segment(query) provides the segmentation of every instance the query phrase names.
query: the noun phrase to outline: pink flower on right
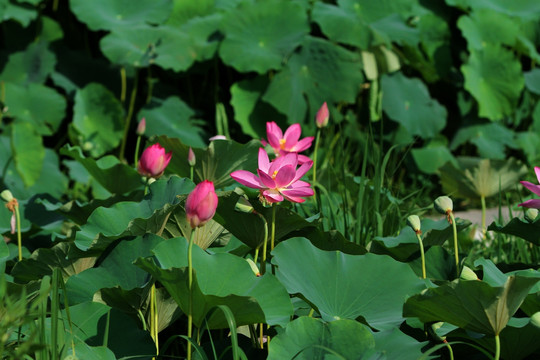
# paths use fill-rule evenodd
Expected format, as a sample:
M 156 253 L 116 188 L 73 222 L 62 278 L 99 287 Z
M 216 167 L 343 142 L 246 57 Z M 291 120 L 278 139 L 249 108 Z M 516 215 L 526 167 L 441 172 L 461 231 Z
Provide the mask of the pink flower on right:
M 520 183 L 529 190 L 535 194 L 540 196 L 540 185 L 536 185 L 531 183 L 527 181 L 521 181 Z M 518 206 L 522 206 L 528 208 L 533 208 L 540 209 L 540 199 L 532 199 L 524 202 L 518 205 Z M 538 180 L 540 184 L 540 167 L 535 167 L 534 169 Z
M 301 131 L 301 127 L 299 123 L 294 124 L 288 127 L 284 134 L 280 127 L 274 122 L 267 122 L 266 126 L 268 142 L 262 140 L 263 145 L 269 144 L 277 157 L 285 155 L 289 153 L 299 153 L 308 149 L 311 145 L 315 137 L 306 137 L 300 140 Z M 302 164 L 310 161 L 309 157 L 302 155 L 298 155 L 298 163 Z

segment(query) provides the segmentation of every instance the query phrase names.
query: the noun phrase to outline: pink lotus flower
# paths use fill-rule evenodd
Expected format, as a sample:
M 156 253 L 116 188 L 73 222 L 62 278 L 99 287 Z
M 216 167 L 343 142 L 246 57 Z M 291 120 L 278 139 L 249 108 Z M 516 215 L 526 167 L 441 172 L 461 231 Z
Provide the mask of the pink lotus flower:
M 260 147 L 258 158 L 258 177 L 254 174 L 248 171 L 242 170 L 238 170 L 231 173 L 231 177 L 243 185 L 260 190 L 260 199 L 269 203 L 275 203 L 280 202 L 286 199 L 292 202 L 302 203 L 306 200 L 301 197 L 313 196 L 314 192 L 309 183 L 300 180 L 301 177 L 306 174 L 313 164 L 311 160 L 306 161 L 297 169 L 299 155 L 295 153 L 287 153 L 270 162 L 267 154 L 265 150 Z
M 520 183 L 533 193 L 540 196 L 540 185 L 535 185 L 527 181 L 521 181 Z M 518 205 L 518 206 L 522 206 L 528 208 L 533 208 L 540 209 L 540 199 L 532 199 L 524 202 Z M 540 184 L 540 167 L 535 167 L 534 169 L 538 180 Z
M 316 124 L 318 128 L 322 128 L 327 126 L 329 119 L 329 112 L 328 107 L 326 102 L 324 102 L 320 109 L 318 111 L 316 115 Z
M 164 148 L 158 143 L 150 146 L 144 150 L 142 155 L 138 163 L 138 167 L 137 169 L 140 174 L 148 177 L 157 178 L 161 176 L 168 165 L 170 161 L 172 156 L 172 152 L 166 153 Z
M 218 198 L 215 192 L 213 182 L 206 180 L 198 184 L 192 192 L 188 195 L 185 206 L 186 216 L 192 228 L 200 227 L 207 223 L 214 215 L 216 211 L 218 203 Z
M 267 130 L 267 136 L 268 142 L 262 140 L 263 145 L 269 144 L 273 149 L 277 157 L 290 153 L 298 153 L 308 149 L 312 144 L 314 137 L 307 137 L 299 140 L 301 133 L 301 126 L 297 123 L 292 125 L 286 130 L 285 135 L 275 122 L 267 122 L 266 126 Z M 298 162 L 301 164 L 311 161 L 306 155 L 298 155 Z

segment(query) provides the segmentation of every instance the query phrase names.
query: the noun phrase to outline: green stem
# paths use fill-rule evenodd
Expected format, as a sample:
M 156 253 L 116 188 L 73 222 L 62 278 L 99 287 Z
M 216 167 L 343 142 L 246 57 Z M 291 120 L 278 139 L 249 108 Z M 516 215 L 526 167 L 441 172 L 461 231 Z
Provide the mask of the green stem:
M 485 237 L 486 231 L 486 205 L 485 198 L 482 194 L 481 199 L 481 204 L 482 212 L 481 223 L 483 236 Z
M 158 314 L 157 309 L 156 290 L 155 283 L 151 286 L 151 290 L 150 301 L 151 301 L 150 308 L 150 330 L 151 336 L 155 343 L 156 349 L 156 353 L 159 354 L 158 328 Z
M 190 179 L 193 183 L 193 181 L 194 167 L 192 166 L 190 166 Z
M 265 217 L 261 214 L 257 213 L 263 221 L 264 223 L 264 229 L 265 233 L 264 234 L 263 251 L 260 269 L 261 275 L 264 275 L 266 270 L 267 247 L 268 245 L 268 225 Z
M 124 161 L 125 147 L 126 147 L 127 139 L 129 132 L 130 124 L 132 116 L 134 109 L 137 92 L 138 82 L 138 73 L 135 73 L 134 81 L 129 104 L 128 113 L 125 120 L 124 134 L 122 140 L 119 157 L 120 161 Z
M 120 99 L 123 104 L 125 101 L 126 96 L 127 80 L 126 75 L 126 71 L 124 67 L 123 66 L 120 70 L 121 82 L 121 90 Z
M 450 360 L 454 360 L 453 352 L 452 348 L 449 343 L 445 341 L 444 343 L 445 343 L 447 348 L 448 348 Z
M 317 129 L 313 159 L 313 177 L 312 184 L 314 192 L 314 196 L 316 195 L 315 192 L 316 183 L 317 179 L 317 154 L 319 145 L 321 129 L 319 128 Z
M 273 251 L 275 242 L 275 226 L 276 208 L 276 203 L 273 203 L 272 206 L 272 214 L 271 233 L 271 251 Z
M 456 272 L 458 279 L 460 274 L 459 265 L 459 252 L 458 245 L 457 232 L 457 228 L 455 218 L 452 211 L 449 214 L 452 224 L 453 231 L 454 247 L 455 256 Z
M 189 242 L 188 253 L 188 275 L 189 297 L 188 324 L 188 337 L 190 338 L 192 337 L 193 317 L 193 290 L 192 286 L 193 282 L 193 270 L 192 255 L 192 251 L 194 240 L 195 229 L 192 230 Z M 192 351 L 191 346 L 191 342 L 188 342 L 187 347 L 187 359 L 191 360 Z
M 422 278 L 425 279 L 426 279 L 426 275 L 425 258 L 423 243 L 421 236 L 417 231 L 416 235 L 419 242 L 420 249 L 421 255 L 422 273 Z
M 140 146 L 142 136 L 139 135 L 137 138 L 136 146 L 135 150 L 134 161 L 134 167 L 137 168 L 138 166 L 138 157 Z
M 498 333 L 496 336 L 495 334 L 495 351 L 494 360 L 499 360 L 500 356 L 500 341 Z
M 149 104 L 152 98 L 153 88 L 153 84 L 151 76 L 151 66 L 148 66 L 147 71 L 147 76 L 148 92 L 146 100 L 146 104 Z
M 18 258 L 20 262 L 22 259 L 22 240 L 21 231 L 20 216 L 19 207 L 20 206 L 16 205 L 14 206 L 15 210 L 16 221 L 17 233 L 18 253 Z

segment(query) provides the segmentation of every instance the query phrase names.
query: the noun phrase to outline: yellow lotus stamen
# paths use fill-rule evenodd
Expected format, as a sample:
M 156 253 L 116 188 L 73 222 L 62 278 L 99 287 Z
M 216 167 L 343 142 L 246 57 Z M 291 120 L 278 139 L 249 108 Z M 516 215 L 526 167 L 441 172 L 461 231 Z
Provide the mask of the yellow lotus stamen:
M 277 175 L 278 171 L 279 170 L 275 170 L 272 175 L 272 177 L 271 175 L 272 179 L 275 179 Z
M 285 149 L 285 145 L 286 141 L 285 139 L 280 139 L 279 141 L 280 145 L 280 149 L 283 149 L 281 150 Z

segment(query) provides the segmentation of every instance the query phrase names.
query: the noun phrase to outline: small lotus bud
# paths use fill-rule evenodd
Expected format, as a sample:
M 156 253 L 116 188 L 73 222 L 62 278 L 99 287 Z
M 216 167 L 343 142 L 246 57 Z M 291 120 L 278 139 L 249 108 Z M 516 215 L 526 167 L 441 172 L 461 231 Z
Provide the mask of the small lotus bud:
M 255 212 L 254 211 L 254 209 L 250 202 L 244 197 L 242 197 L 244 196 L 240 197 L 235 205 L 235 210 L 240 212 L 249 213 Z
M 434 207 L 439 213 L 443 214 L 447 214 L 453 210 L 453 203 L 451 199 L 447 196 L 439 196 L 434 202 Z
M 195 154 L 190 146 L 188 153 L 188 162 L 191 167 L 195 166 L 196 162 L 196 159 Z
M 140 136 L 141 136 L 145 133 L 146 127 L 146 122 L 145 118 L 142 118 L 139 123 L 136 130 L 136 134 Z
M 466 266 L 463 266 L 462 273 L 461 271 L 460 279 L 465 280 L 479 280 L 478 276 L 476 274 L 473 270 Z
M 328 107 L 326 102 L 324 102 L 320 109 L 318 111 L 316 115 L 316 124 L 318 128 L 322 128 L 327 126 L 328 125 L 329 117 L 329 112 Z
M 535 313 L 531 316 L 531 320 L 530 323 L 539 328 L 540 328 L 540 311 Z
M 250 259 L 246 259 L 252 270 L 254 274 L 258 277 L 262 276 L 261 275 L 259 270 L 257 266 L 254 262 L 254 261 Z
M 158 143 L 150 146 L 144 150 L 142 155 L 138 163 L 138 171 L 141 175 L 149 177 L 157 178 L 161 176 L 171 160 L 172 152 L 166 153 L 165 149 Z
M 534 208 L 528 208 L 525 213 L 525 219 L 531 223 L 534 222 L 538 215 L 538 209 Z
M 185 208 L 187 219 L 193 229 L 202 226 L 212 219 L 216 211 L 218 203 L 218 198 L 215 192 L 213 181 L 204 180 L 203 182 L 199 183 L 191 193 L 187 197 Z
M 8 190 L 5 190 L 0 193 L 0 196 L 4 201 L 9 202 L 13 200 L 14 198 L 12 192 Z
M 416 234 L 421 233 L 421 223 L 420 218 L 416 215 L 410 215 L 407 219 L 407 225 L 411 227 L 415 232 Z
M 209 137 L 209 141 L 222 140 L 227 140 L 226 136 L 222 135 L 217 135 L 215 136 L 214 136 L 210 138 Z

